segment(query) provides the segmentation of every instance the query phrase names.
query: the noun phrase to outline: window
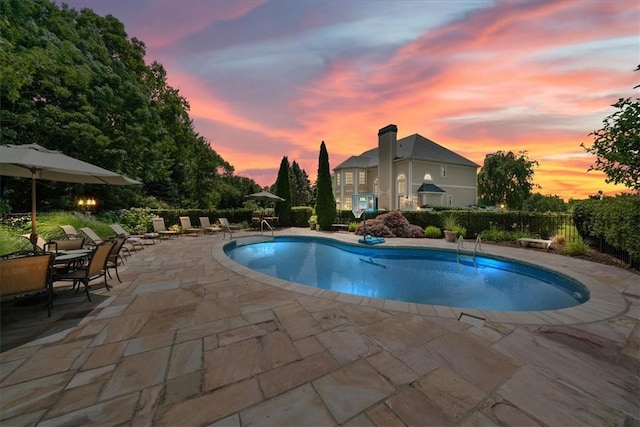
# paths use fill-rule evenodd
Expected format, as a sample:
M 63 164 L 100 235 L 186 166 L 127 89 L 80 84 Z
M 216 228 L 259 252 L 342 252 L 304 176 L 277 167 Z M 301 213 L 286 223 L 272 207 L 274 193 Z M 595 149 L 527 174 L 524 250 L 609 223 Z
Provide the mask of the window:
M 344 210 L 351 210 L 352 208 L 352 201 L 351 197 L 349 197 L 344 200 Z
M 440 168 L 440 175 L 442 178 L 446 178 L 447 174 L 446 166 L 442 165 Z
M 359 174 L 358 183 L 359 185 L 363 185 L 366 184 L 366 172 L 364 171 L 360 171 Z
M 345 185 L 353 185 L 353 172 L 345 172 Z
M 336 186 L 340 186 L 341 185 L 340 180 L 341 182 L 341 172 L 337 172 L 339 173 L 336 173 Z
M 377 177 L 374 181 L 374 191 L 373 191 L 375 195 L 378 195 L 378 190 L 379 192 L 378 185 L 378 179 Z
M 406 193 L 406 179 L 405 175 L 401 173 L 401 174 L 398 175 L 397 180 L 397 194 L 400 195 L 405 195 Z

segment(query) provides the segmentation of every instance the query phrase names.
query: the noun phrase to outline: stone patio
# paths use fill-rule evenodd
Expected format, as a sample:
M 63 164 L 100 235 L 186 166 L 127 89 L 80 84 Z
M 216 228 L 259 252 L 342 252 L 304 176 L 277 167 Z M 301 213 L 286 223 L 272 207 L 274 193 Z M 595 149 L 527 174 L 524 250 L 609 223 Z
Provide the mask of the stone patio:
M 92 302 L 58 283 L 51 318 L 41 300 L 2 302 L 0 370 L 0 424 L 4 426 L 113 425 L 204 426 L 303 425 L 334 426 L 436 425 L 487 426 L 551 425 L 640 426 L 640 276 L 624 269 L 532 250 L 483 245 L 482 253 L 507 256 L 561 271 L 590 287 L 592 300 L 578 308 L 525 313 L 472 310 L 371 299 L 312 288 L 263 276 L 229 261 L 224 254 L 221 234 L 167 240 L 135 253 L 119 271 L 123 284 L 111 279 L 110 293 L 98 282 L 91 288 Z M 387 239 L 386 245 L 456 248 L 455 244 L 429 239 Z M 353 234 L 286 229 L 275 234 L 310 234 L 357 242 Z M 248 239 L 251 233 L 237 232 L 233 238 Z

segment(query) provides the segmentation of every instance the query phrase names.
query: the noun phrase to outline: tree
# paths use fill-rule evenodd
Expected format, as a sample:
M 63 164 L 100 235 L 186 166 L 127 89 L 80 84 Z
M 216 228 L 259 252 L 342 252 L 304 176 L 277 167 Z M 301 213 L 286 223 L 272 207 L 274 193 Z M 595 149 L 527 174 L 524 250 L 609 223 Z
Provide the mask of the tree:
M 603 120 L 604 125 L 602 129 L 593 132 L 588 135 L 594 135 L 594 144 L 587 148 L 584 143 L 580 145 L 589 153 L 596 156 L 595 164 L 589 167 L 588 171 L 597 170 L 604 172 L 607 177 L 605 181 L 609 183 L 621 184 L 640 194 L 640 98 L 636 98 L 633 102 L 630 98 L 621 98 L 613 105 L 617 110 Z M 635 71 L 640 70 L 640 66 Z
M 556 195 L 543 195 L 539 193 L 534 193 L 524 201 L 522 210 L 534 212 L 566 212 L 567 206 L 563 199 Z
M 284 156 L 281 162 L 275 186 L 275 194 L 283 198 L 285 200 L 281 202 L 276 202 L 275 211 L 279 219 L 279 225 L 286 227 L 290 226 L 291 222 L 291 187 L 289 179 L 289 168 L 290 168 L 287 156 Z
M 294 159 L 289 170 L 289 175 L 291 187 L 291 206 L 305 206 L 309 204 L 311 200 L 311 184 L 308 176 L 305 170 L 301 169 L 297 162 Z
M 523 203 L 531 194 L 532 189 L 538 187 L 533 183 L 532 178 L 534 173 L 533 168 L 539 165 L 537 161 L 529 159 L 526 151 L 520 151 L 517 156 L 512 152 L 497 151 L 486 155 L 483 166 L 478 175 L 478 190 L 481 204 L 494 206 L 504 203 L 511 209 L 522 209 Z
M 78 12 L 63 4 L 60 8 L 49 0 L 0 0 L 0 77 L 0 140 L 4 144 L 34 143 L 143 181 L 143 186 L 109 187 L 39 181 L 38 202 L 41 210 L 72 209 L 74 196 L 88 191 L 100 199 L 100 206 L 107 209 L 137 206 L 154 201 L 182 208 L 211 208 L 220 204 L 222 200 L 235 200 L 244 196 L 227 178 L 233 175 L 233 168 L 194 130 L 187 100 L 167 83 L 167 73 L 160 63 L 145 64 L 145 43 L 134 38 L 128 39 L 123 24 L 113 16 L 101 17 L 87 8 Z M 2 179 L 2 201 L 18 211 L 30 210 L 24 179 Z
M 332 188 L 332 184 L 330 172 L 330 167 L 328 153 L 323 140 L 320 147 L 317 179 L 316 202 L 315 208 L 318 224 L 322 230 L 329 230 L 337 215 L 336 203 Z

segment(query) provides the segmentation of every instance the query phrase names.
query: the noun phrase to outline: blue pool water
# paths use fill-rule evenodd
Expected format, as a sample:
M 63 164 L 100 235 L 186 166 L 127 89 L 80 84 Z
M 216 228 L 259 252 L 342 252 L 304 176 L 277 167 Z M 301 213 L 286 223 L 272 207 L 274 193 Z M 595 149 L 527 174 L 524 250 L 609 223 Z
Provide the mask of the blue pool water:
M 225 246 L 225 253 L 236 262 L 258 272 L 289 281 L 328 290 L 368 297 L 427 304 L 491 310 L 530 311 L 561 309 L 581 304 L 589 300 L 589 292 L 587 288 L 574 280 L 561 274 L 520 262 L 484 256 L 458 255 L 452 251 L 421 248 L 374 247 L 344 243 L 329 239 L 305 237 L 276 237 L 272 240 L 247 244 L 232 242 Z

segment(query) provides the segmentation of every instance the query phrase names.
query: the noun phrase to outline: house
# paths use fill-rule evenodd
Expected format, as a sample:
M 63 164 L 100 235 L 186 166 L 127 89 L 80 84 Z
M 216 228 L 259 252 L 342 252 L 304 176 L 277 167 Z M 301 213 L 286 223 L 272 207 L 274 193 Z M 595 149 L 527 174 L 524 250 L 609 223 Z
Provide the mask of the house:
M 352 194 L 374 193 L 377 199 L 377 208 L 381 210 L 417 210 L 434 206 L 467 206 L 476 204 L 477 196 L 477 164 L 416 133 L 397 140 L 397 125 L 390 124 L 378 131 L 378 146 L 359 155 L 350 157 L 333 169 L 333 188 L 338 209 L 350 210 L 352 206 Z

